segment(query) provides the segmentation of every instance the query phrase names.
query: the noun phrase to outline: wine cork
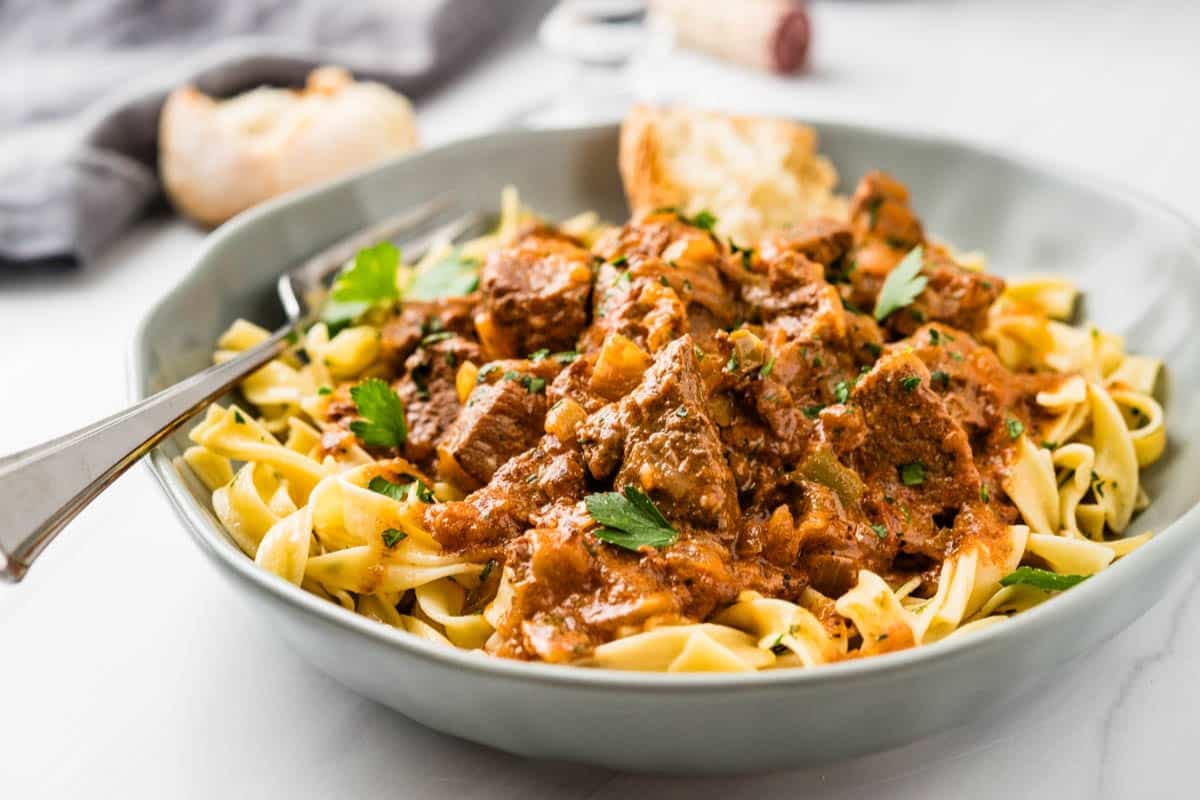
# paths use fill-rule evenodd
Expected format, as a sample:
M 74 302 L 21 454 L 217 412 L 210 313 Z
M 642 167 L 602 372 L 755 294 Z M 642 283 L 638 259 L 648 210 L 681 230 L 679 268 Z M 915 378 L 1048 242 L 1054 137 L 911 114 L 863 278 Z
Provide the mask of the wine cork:
M 707 0 L 650 0 L 650 10 L 673 29 L 679 45 L 760 70 L 786 74 L 799 72 L 806 66 L 812 34 L 811 23 L 804 3 L 799 0 L 742 0 L 738 2 L 711 2 Z

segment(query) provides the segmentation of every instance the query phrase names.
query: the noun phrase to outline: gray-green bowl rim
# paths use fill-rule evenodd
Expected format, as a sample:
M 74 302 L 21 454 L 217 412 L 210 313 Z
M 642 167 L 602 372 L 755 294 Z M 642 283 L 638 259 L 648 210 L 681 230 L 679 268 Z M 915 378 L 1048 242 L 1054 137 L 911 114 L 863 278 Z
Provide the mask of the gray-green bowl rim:
M 682 693 L 760 689 L 775 686 L 812 687 L 839 681 L 860 681 L 918 670 L 934 659 L 951 660 L 979 647 L 1008 644 L 1026 636 L 1046 636 L 1084 606 L 1098 606 L 1119 582 L 1135 581 L 1149 572 L 1150 563 L 1180 555 L 1191 545 L 1187 531 L 1200 532 L 1200 502 L 1193 506 L 1144 545 L 1084 583 L 1001 624 L 920 647 L 812 668 L 781 669 L 747 673 L 648 673 L 513 661 L 436 644 L 367 618 L 322 599 L 258 567 L 254 561 L 228 547 L 218 547 L 209 537 L 220 534 L 204 515 L 175 473 L 174 465 L 161 448 L 154 449 L 146 463 L 192 537 L 209 556 L 234 570 L 239 578 L 321 620 L 346 627 L 407 654 L 450 668 L 479 672 L 498 677 L 587 688 Z M 808 118 L 802 121 L 818 128 L 846 128 L 951 150 L 968 151 L 1032 172 L 1121 197 L 1148 210 L 1174 219 L 1189 234 L 1190 248 L 1200 264 L 1200 229 L 1181 213 L 1125 185 L 999 148 L 945 135 L 824 118 Z M 440 151 L 468 150 L 486 142 L 615 128 L 615 123 L 540 131 L 511 131 L 480 135 L 377 164 L 315 187 L 269 201 L 233 219 L 207 236 L 194 264 L 199 264 L 218 242 L 297 201 L 354 182 L 364 174 Z M 130 394 L 136 400 L 143 399 L 142 380 L 146 369 L 138 344 L 145 338 L 153 307 L 136 327 L 128 367 Z M 192 267 L 164 297 L 178 290 Z

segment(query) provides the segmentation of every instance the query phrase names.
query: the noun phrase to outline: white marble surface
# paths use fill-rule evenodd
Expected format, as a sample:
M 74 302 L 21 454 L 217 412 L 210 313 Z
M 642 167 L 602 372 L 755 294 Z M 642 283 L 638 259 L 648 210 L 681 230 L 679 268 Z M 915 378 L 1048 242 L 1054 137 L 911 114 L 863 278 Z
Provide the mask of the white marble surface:
M 147 472 L 138 467 L 83 513 L 18 588 L 0 588 L 0 797 L 14 797 L 685 797 L 1094 798 L 1195 797 L 1189 744 L 1200 737 L 1200 607 L 1197 557 L 1180 567 L 1186 578 L 1147 616 L 1073 668 L 1035 701 L 889 753 L 796 772 L 699 781 L 628 776 L 590 768 L 529 762 L 435 734 L 348 692 L 294 657 L 230 592 L 185 536 Z M 729 106 L 853 118 L 945 131 L 1082 168 L 1139 188 L 1200 220 L 1200 113 L 1195 86 L 1200 74 L 1200 4 L 1188 2 L 944 2 L 828 2 L 816 7 L 819 42 L 814 74 L 797 81 L 753 77 L 697 59 L 682 60 L 654 78 L 673 95 Z M 140 226 L 92 270 L 62 275 L 0 275 L 0 452 L 15 450 L 115 411 L 125 403 L 125 352 L 138 316 L 188 268 L 202 234 L 176 221 L 159 220 Z M 514 36 L 477 70 L 421 109 L 427 139 L 436 142 L 479 131 L 548 91 L 547 76 L 563 74 L 526 37 Z M 52 140 L 60 128 L 0 140 L 6 155 Z

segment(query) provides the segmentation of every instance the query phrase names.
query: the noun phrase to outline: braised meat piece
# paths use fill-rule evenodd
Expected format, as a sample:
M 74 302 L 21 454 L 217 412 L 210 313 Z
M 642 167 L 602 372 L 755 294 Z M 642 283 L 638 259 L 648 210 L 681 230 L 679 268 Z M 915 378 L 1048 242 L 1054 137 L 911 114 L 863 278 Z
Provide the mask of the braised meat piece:
M 511 458 L 533 447 L 539 439 L 546 412 L 546 398 L 543 391 L 531 391 L 529 377 L 523 383 L 520 375 L 511 378 L 477 385 L 472 391 L 463 409 L 447 432 L 442 446 L 464 472 L 481 484 L 487 483 L 499 467 Z
M 545 436 L 532 448 L 505 462 L 494 474 L 488 484 L 462 500 L 432 505 L 426 512 L 426 522 L 432 534 L 447 550 L 491 557 L 496 556 L 504 542 L 519 536 L 543 519 L 538 515 L 551 515 L 555 506 L 570 506 L 584 497 L 585 473 L 578 446 L 563 443 L 551 436 Z
M 408 431 L 403 455 L 427 471 L 432 472 L 436 455 L 435 448 L 457 418 L 460 408 L 456 387 L 456 377 L 459 365 L 468 360 L 477 361 L 480 356 L 478 345 L 461 337 L 456 336 L 419 346 L 405 361 L 406 373 L 392 385 L 405 409 Z
M 403 368 L 404 362 L 424 340 L 435 341 L 446 337 L 451 333 L 468 340 L 475 339 L 473 315 L 478 302 L 478 294 L 462 297 L 449 297 L 433 301 L 407 301 L 397 315 L 384 324 L 381 334 L 381 356 L 385 362 L 397 369 Z
M 604 261 L 597 276 L 594 314 L 598 339 L 589 338 L 593 347 L 608 333 L 621 333 L 653 353 L 675 336 L 688 331 L 701 345 L 710 340 L 715 331 L 733 325 L 741 312 L 721 275 L 729 270 L 730 253 L 709 231 L 684 220 L 671 210 L 652 213 L 642 221 L 613 231 L 596 244 L 594 251 Z
M 646 492 L 668 519 L 721 533 L 726 539 L 736 538 L 738 507 L 733 477 L 722 455 L 722 446 L 715 426 L 709 417 L 702 381 L 691 337 L 682 336 L 663 348 L 641 382 L 628 397 L 591 415 L 579 432 L 588 468 L 594 478 L 601 479 L 616 473 L 613 486 L 618 490 L 631 483 Z
M 866 310 L 872 309 L 889 272 L 916 246 L 924 245 L 922 273 L 928 278 L 926 287 L 911 305 L 889 315 L 885 322 L 888 329 L 899 336 L 909 335 L 926 321 L 937 321 L 976 334 L 986 326 L 988 310 L 1003 291 L 1004 283 L 999 277 L 970 271 L 955 263 L 944 249 L 926 241 L 919 221 L 910 206 L 907 190 L 893 178 L 881 172 L 872 172 L 862 179 L 852 200 L 851 215 L 855 238 L 854 266 L 843 294 L 854 307 Z
M 762 257 L 769 260 L 784 252 L 792 252 L 827 267 L 836 267 L 840 273 L 841 262 L 853 247 L 854 237 L 852 229 L 844 223 L 826 218 L 815 218 L 800 223 L 767 239 L 762 246 Z
M 571 350 L 587 323 L 592 274 L 592 260 L 589 252 L 560 236 L 548 236 L 535 232 L 504 248 L 490 254 L 482 268 L 481 279 L 484 311 L 495 334 L 485 339 L 501 357 L 521 356 L 543 349 L 554 351 Z

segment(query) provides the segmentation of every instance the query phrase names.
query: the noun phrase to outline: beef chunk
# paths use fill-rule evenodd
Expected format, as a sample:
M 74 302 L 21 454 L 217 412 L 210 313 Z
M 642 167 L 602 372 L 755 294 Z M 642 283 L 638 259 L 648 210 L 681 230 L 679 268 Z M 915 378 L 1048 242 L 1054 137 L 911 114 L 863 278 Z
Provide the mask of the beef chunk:
M 875 172 L 864 176 L 857 189 L 850 209 L 856 244 L 854 271 L 850 273 L 844 295 L 852 305 L 865 310 L 872 309 L 887 275 L 909 251 L 918 245 L 924 245 L 923 273 L 927 279 L 927 286 L 911 305 L 890 315 L 884 323 L 891 332 L 902 336 L 912 334 L 924 321 L 937 321 L 976 334 L 986 326 L 988 310 L 1003 291 L 1004 281 L 996 276 L 973 272 L 957 265 L 944 249 L 926 241 L 921 224 L 910 206 L 908 192 L 901 183 L 883 173 Z
M 967 432 L 978 463 L 990 460 L 1013 444 L 1007 429 L 1007 419 L 1016 418 L 1031 431 L 1040 422 L 1048 422 L 1050 415 L 1035 399 L 1038 392 L 1056 388 L 1064 378 L 1056 374 L 1013 374 L 1003 366 L 993 350 L 977 343 L 967 332 L 931 323 L 922 327 L 909 337 L 889 346 L 889 351 L 909 350 L 925 363 L 931 374 L 931 388 L 942 397 L 949 413 Z
M 609 332 L 621 333 L 652 353 L 672 338 L 688 331 L 703 346 L 719 328 L 731 326 L 739 317 L 740 311 L 722 276 L 729 259 L 724 247 L 707 231 L 683 221 L 673 212 L 657 212 L 638 222 L 614 231 L 596 244 L 595 251 L 605 262 L 597 275 L 594 316 L 599 330 L 592 343 L 596 345 Z
M 618 490 L 631 483 L 646 491 L 668 519 L 716 531 L 729 538 L 736 537 L 738 506 L 732 472 L 723 457 L 718 431 L 708 415 L 702 380 L 690 336 L 682 336 L 662 349 L 638 386 L 629 396 L 591 415 L 580 430 L 588 467 L 594 477 L 604 478 L 616 471 L 615 485 Z
M 893 177 L 881 171 L 872 171 L 861 179 L 853 196 L 849 213 L 855 241 L 859 246 L 871 242 L 879 242 L 903 253 L 924 242 L 924 232 L 920 221 L 910 206 L 909 194 L 905 186 Z
M 381 355 L 386 362 L 397 369 L 402 368 L 405 361 L 427 337 L 433 339 L 444 338 L 445 333 L 453 333 L 467 340 L 473 340 L 475 335 L 473 317 L 474 309 L 478 302 L 478 296 L 450 297 L 430 302 L 410 301 L 406 302 L 399 314 L 383 325 L 381 336 Z
M 493 384 L 484 383 L 475 387 L 466 404 L 445 437 L 443 446 L 464 472 L 481 484 L 487 483 L 499 467 L 510 458 L 533 447 L 540 436 L 546 411 L 546 400 L 544 392 L 535 393 L 518 379 L 503 379 Z
M 924 260 L 923 272 L 928 278 L 927 287 L 916 299 L 907 313 L 901 312 L 894 314 L 886 321 L 889 329 L 906 335 L 919 327 L 919 320 L 936 321 L 977 335 L 986 327 L 989 309 L 1002 293 L 1005 285 L 1003 279 L 992 275 L 970 271 L 958 265 L 946 254 L 932 248 Z
M 559 351 L 572 349 L 577 338 L 587 324 L 588 300 L 592 280 L 591 257 L 587 251 L 564 239 L 534 233 L 507 247 L 490 254 L 482 269 L 481 280 L 485 310 L 496 332 L 496 346 L 502 356 L 521 356 L 543 349 Z
M 803 256 L 812 261 L 828 267 L 838 265 L 851 249 L 854 242 L 853 231 L 847 224 L 827 218 L 814 218 L 798 224 L 767 240 L 762 247 L 762 255 L 769 260 L 780 253 L 789 251 Z
M 536 446 L 507 461 L 497 470 L 489 483 L 463 500 L 433 505 L 426 512 L 426 522 L 435 538 L 448 550 L 468 552 L 483 557 L 493 557 L 505 542 L 522 534 L 533 525 L 544 521 L 540 515 L 549 515 L 555 507 L 571 505 L 583 498 L 584 490 L 584 469 L 579 449 L 546 435 Z
M 689 321 L 685 303 L 674 289 L 647 275 L 634 277 L 632 267 L 617 268 L 610 264 L 604 264 L 597 275 L 594 313 L 595 323 L 589 331 L 584 347 L 589 351 L 598 349 L 609 333 L 617 333 L 637 343 L 639 347 L 651 353 L 656 352 L 672 340 L 689 331 Z
M 405 362 L 406 373 L 393 386 L 405 409 L 409 433 L 403 455 L 429 472 L 433 470 L 436 446 L 457 418 L 460 408 L 456 387 L 457 368 L 466 360 L 479 360 L 479 347 L 473 342 L 457 336 L 419 346 Z
M 894 496 L 918 494 L 926 498 L 936 498 L 940 506 L 956 506 L 977 496 L 979 480 L 965 431 L 954 419 L 939 395 L 931 389 L 929 371 L 918 358 L 908 353 L 898 352 L 885 355 L 852 392 L 852 402 L 862 409 L 864 427 L 867 434 L 862 445 L 850 454 L 848 462 L 869 485 L 892 487 Z
M 784 252 L 767 261 L 767 273 L 765 277 L 758 276 L 741 285 L 742 299 L 756 311 L 756 317 L 765 321 L 784 315 L 802 320 L 815 318 L 812 332 L 818 335 L 842 337 L 845 333 L 844 310 L 838 291 L 824 279 L 822 267 L 804 256 L 791 252 Z

